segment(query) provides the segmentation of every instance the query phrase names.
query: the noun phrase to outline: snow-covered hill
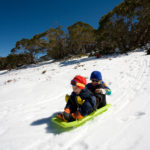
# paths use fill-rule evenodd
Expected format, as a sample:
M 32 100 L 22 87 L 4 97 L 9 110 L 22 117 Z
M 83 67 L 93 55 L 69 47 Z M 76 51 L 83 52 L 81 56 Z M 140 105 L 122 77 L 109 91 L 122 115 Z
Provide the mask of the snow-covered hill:
M 150 134 L 150 56 L 141 51 L 139 52 L 130 53 L 127 55 L 122 55 L 106 57 L 100 59 L 84 57 L 80 59 L 67 61 L 68 62 L 54 62 L 56 63 L 47 62 L 37 65 L 32 65 L 26 68 L 18 70 L 13 70 L 9 72 L 5 71 L 0 71 L 0 150 L 78 150 L 149 150 L 150 148 L 149 138 Z M 65 105 L 64 97 L 66 93 L 70 94 L 72 90 L 70 83 L 70 81 L 75 75 L 79 74 L 85 76 L 89 82 L 90 73 L 95 70 L 98 70 L 102 72 L 103 78 L 104 80 L 112 90 L 112 95 L 107 97 L 107 102 L 112 104 L 112 107 L 106 112 L 89 121 L 82 126 L 69 131 L 63 130 L 59 128 L 55 128 L 50 121 L 51 117 L 58 111 L 62 111 Z

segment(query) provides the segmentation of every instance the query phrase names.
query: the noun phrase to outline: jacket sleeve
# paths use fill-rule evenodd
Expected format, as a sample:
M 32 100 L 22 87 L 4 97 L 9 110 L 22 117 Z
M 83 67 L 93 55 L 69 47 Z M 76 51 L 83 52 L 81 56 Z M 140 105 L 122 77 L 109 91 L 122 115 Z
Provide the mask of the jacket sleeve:
M 75 96 L 74 92 L 72 92 L 68 101 L 65 107 L 66 110 L 66 108 L 71 110 L 73 106 L 75 109 L 77 106 L 75 105 L 77 105 L 75 101 Z
M 87 89 L 91 89 L 92 88 L 92 84 L 90 83 L 89 83 L 86 85 Z
M 102 81 L 102 84 L 106 92 L 105 94 L 107 95 L 111 95 L 111 93 L 112 93 L 110 89 L 104 81 Z

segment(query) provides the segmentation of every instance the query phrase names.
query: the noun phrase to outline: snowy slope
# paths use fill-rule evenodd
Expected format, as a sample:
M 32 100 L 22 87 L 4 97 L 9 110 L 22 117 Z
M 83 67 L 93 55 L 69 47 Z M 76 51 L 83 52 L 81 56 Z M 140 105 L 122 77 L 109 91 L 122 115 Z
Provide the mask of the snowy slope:
M 131 53 L 127 55 L 122 55 L 106 57 L 99 59 L 85 57 L 80 59 L 67 61 L 68 62 L 56 62 L 54 63 L 48 62 L 37 65 L 32 65 L 27 68 L 17 70 L 13 70 L 9 72 L 5 71 L 0 71 L 0 150 L 78 150 L 149 150 L 150 145 L 149 141 L 150 129 L 149 130 L 150 122 L 150 56 L 145 55 L 144 51 Z M 71 94 L 71 88 L 70 81 L 75 75 L 79 74 L 87 77 L 88 83 L 90 74 L 93 70 L 98 70 L 102 72 L 103 78 L 104 80 L 112 90 L 112 95 L 107 97 L 107 102 L 112 104 L 112 106 L 108 111 L 88 122 L 82 126 L 69 131 L 63 130 L 59 128 L 55 128 L 51 122 L 50 124 L 50 118 L 57 112 L 62 111 L 65 105 L 64 97 L 66 93 Z M 46 71 L 45 74 L 41 72 Z

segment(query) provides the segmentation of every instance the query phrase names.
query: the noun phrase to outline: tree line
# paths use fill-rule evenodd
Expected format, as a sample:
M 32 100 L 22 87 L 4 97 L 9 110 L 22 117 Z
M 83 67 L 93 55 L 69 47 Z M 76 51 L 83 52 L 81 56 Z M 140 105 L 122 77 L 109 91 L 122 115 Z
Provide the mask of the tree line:
M 121 4 L 117 5 L 114 9 L 102 17 L 101 17 L 99 21 L 99 25 L 98 29 L 94 29 L 93 27 L 86 23 L 80 21 L 73 24 L 67 27 L 67 31 L 64 31 L 61 26 L 55 28 L 51 28 L 42 33 L 34 35 L 31 39 L 22 39 L 16 42 L 15 48 L 12 48 L 11 52 L 8 56 L 4 58 L 0 57 L 0 69 L 4 69 L 8 64 L 12 69 L 22 64 L 27 64 L 36 63 L 37 57 L 41 54 L 46 54 L 40 58 L 41 62 L 50 58 L 57 60 L 71 57 L 77 55 L 84 55 L 88 52 L 95 50 L 99 51 L 102 54 L 111 54 L 115 53 L 115 50 L 118 49 L 120 53 L 125 53 L 133 50 L 138 47 L 144 46 L 145 44 L 150 42 L 150 0 L 124 0 Z

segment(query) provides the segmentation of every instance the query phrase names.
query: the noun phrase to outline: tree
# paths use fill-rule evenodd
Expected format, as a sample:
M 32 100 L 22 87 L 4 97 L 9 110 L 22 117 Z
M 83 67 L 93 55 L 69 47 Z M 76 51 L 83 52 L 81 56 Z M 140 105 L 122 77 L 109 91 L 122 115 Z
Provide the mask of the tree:
M 38 34 L 34 36 L 32 37 L 34 38 L 28 39 L 23 39 L 19 41 L 16 43 L 16 47 L 11 50 L 11 51 L 13 54 L 19 51 L 21 51 L 21 53 L 25 53 L 28 54 L 29 58 L 30 56 L 30 63 L 35 63 L 35 59 L 37 54 L 42 51 L 45 50 L 44 44 L 47 42 L 43 39 L 41 38 L 45 36 L 45 33 L 40 33 L 42 34 Z
M 6 57 L 0 57 L 0 70 L 6 69 L 7 64 L 6 61 Z
M 12 69 L 16 68 L 20 66 L 30 64 L 30 59 L 29 54 L 25 54 L 21 53 L 22 54 L 9 54 L 6 58 L 6 62 L 7 66 L 8 66 Z
M 67 53 L 67 39 L 66 35 L 67 36 L 61 28 L 61 26 L 56 27 L 58 28 L 52 28 L 46 31 L 46 38 L 48 39 L 47 46 L 46 46 L 48 50 L 48 55 L 55 59 L 60 59 L 65 57 Z
M 86 43 L 95 42 L 95 30 L 88 24 L 82 22 L 78 22 L 68 27 L 69 35 L 69 48 L 71 53 L 74 54 L 78 54 L 83 53 L 83 44 Z
M 126 52 L 135 48 L 143 45 L 149 41 L 150 33 L 150 1 L 148 0 L 124 0 L 121 4 L 117 6 L 110 12 L 101 18 L 99 23 L 99 27 L 97 31 L 97 39 L 98 45 L 103 51 L 104 53 L 105 49 L 109 49 L 108 52 L 109 53 L 113 52 L 113 49 L 118 47 L 122 52 Z

